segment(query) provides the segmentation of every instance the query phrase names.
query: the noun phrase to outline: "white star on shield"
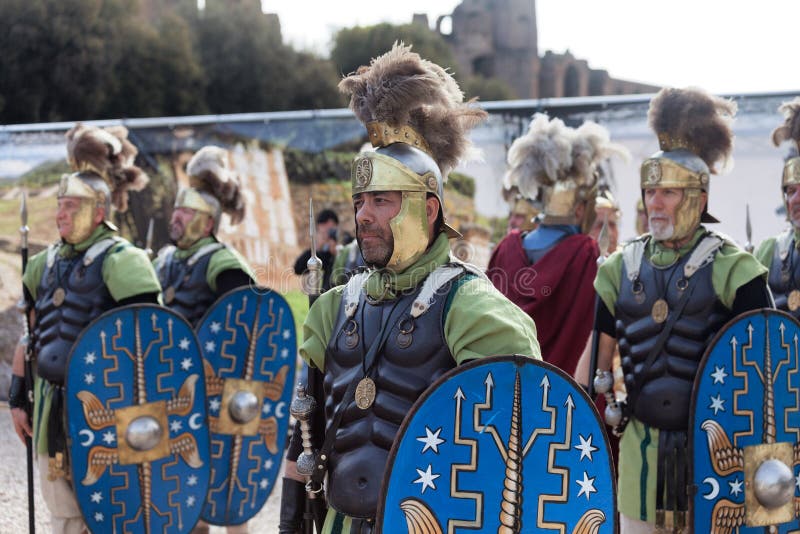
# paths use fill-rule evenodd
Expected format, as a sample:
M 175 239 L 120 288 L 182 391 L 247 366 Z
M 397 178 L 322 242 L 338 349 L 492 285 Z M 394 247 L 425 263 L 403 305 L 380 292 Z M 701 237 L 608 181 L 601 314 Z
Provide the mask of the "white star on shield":
M 584 493 L 588 501 L 590 498 L 590 494 L 598 491 L 594 486 L 594 481 L 596 477 L 589 478 L 586 472 L 584 470 L 583 475 L 583 480 L 576 480 L 576 482 L 581 488 L 578 494 L 578 498 Z
M 715 371 L 710 375 L 714 380 L 714 384 L 720 383 L 724 385 L 725 379 L 728 375 L 725 371 L 725 366 L 720 367 L 715 365 Z
M 97 491 L 92 493 L 90 498 L 92 503 L 100 503 L 102 500 L 102 496 L 101 492 Z
M 445 440 L 439 437 L 442 429 L 440 426 L 434 433 L 426 426 L 425 428 L 426 436 L 417 437 L 416 440 L 423 443 L 424 446 L 421 452 L 423 453 L 430 449 L 435 453 L 438 454 L 438 445 L 445 442 Z
M 711 405 L 709 405 L 709 409 L 713 409 L 716 416 L 719 411 L 725 411 L 724 405 L 724 401 L 719 394 L 715 397 L 710 397 Z
M 441 476 L 438 474 L 432 474 L 432 466 L 430 463 L 425 471 L 418 469 L 416 469 L 419 478 L 413 482 L 421 484 L 421 493 L 424 494 L 425 489 L 428 487 L 436 491 L 436 487 L 433 481 Z
M 192 362 L 190 358 L 184 358 L 181 362 L 181 368 L 186 371 L 187 371 L 193 366 Z
M 211 333 L 215 333 L 215 334 L 219 332 L 221 328 L 221 324 L 217 321 L 213 321 L 210 326 Z
M 205 348 L 206 352 L 211 353 L 215 351 L 216 346 L 215 342 L 211 341 L 207 341 L 205 344 Z
M 742 487 L 743 485 L 743 481 L 739 481 L 737 476 L 733 482 L 728 482 L 730 489 L 731 495 L 736 496 L 743 491 Z
M 584 459 L 584 457 L 588 458 L 590 462 L 594 461 L 591 454 L 599 449 L 592 444 L 593 435 L 589 434 L 588 439 L 579 434 L 580 444 L 573 447 L 581 452 L 579 461 Z
M 188 338 L 185 337 L 180 340 L 179 344 L 179 348 L 182 350 L 188 350 L 189 346 L 190 346 L 190 342 Z

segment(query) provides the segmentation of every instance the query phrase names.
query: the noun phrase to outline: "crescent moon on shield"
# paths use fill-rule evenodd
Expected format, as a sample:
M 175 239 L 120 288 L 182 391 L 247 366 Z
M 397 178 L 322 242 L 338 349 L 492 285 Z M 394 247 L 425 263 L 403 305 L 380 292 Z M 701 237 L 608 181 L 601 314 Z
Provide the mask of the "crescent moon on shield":
M 279 418 L 281 418 L 285 417 L 285 411 L 284 411 L 286 404 L 285 402 L 281 402 L 276 405 L 275 411 L 275 415 Z
M 703 495 L 703 498 L 707 500 L 714 500 L 718 496 L 719 492 L 719 484 L 717 480 L 712 477 L 708 477 L 703 480 L 703 484 L 709 484 L 712 488 L 711 492 Z
M 85 447 L 86 447 L 90 446 L 93 442 L 94 441 L 94 437 L 93 433 L 89 430 L 84 429 L 79 432 L 80 437 L 81 436 L 86 435 L 87 437 L 85 441 L 81 441 L 81 445 Z
M 195 420 L 200 417 L 201 417 L 202 414 L 198 413 L 194 413 L 189 419 L 189 424 L 190 428 L 195 430 L 201 428 L 202 425 Z

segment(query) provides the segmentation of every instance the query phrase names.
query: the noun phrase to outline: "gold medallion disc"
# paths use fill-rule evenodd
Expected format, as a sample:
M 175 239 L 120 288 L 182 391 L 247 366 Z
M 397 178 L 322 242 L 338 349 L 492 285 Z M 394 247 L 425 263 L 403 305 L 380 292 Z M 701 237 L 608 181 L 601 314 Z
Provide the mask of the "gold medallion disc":
M 660 298 L 653 304 L 651 311 L 651 316 L 656 323 L 663 323 L 666 319 L 668 315 L 669 309 L 668 303 L 664 299 Z
M 56 307 L 60 306 L 64 303 L 66 293 L 64 289 L 59 287 L 53 292 L 53 302 Z
M 791 311 L 796 311 L 800 306 L 800 290 L 794 289 L 789 293 L 787 300 L 788 309 Z
M 356 386 L 355 399 L 356 404 L 360 409 L 364 410 L 368 409 L 374 401 L 376 396 L 376 386 L 373 380 L 368 377 L 363 377 Z
M 170 286 L 165 290 L 164 295 L 164 300 L 166 304 L 171 304 L 175 297 L 175 288 L 171 286 Z

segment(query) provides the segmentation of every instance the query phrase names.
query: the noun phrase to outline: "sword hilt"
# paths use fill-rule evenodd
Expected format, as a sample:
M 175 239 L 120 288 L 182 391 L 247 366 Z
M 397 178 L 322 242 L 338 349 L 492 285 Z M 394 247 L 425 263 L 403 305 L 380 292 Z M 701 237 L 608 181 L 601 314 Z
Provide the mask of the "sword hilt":
M 290 406 L 290 411 L 291 415 L 300 422 L 300 426 L 303 451 L 297 458 L 297 472 L 302 475 L 308 480 L 313 472 L 315 463 L 315 453 L 312 443 L 311 422 L 316 406 L 316 400 L 311 396 L 307 395 L 306 389 L 303 384 L 298 384 L 296 390 L 296 396 Z

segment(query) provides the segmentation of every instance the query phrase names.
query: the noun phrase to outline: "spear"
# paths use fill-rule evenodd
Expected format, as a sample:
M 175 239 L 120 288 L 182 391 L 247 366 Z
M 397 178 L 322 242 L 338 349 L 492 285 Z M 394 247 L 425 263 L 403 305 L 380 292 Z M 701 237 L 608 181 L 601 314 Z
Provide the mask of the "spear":
M 749 208 L 749 202 L 746 206 L 746 234 L 747 240 L 744 247 L 747 252 L 752 253 L 754 250 L 754 246 L 752 243 L 752 229 Z
M 304 280 L 304 292 L 309 296 L 309 308 L 319 296 L 320 292 L 322 275 L 322 263 L 320 259 L 316 254 L 316 228 L 313 205 L 313 199 L 309 199 L 309 232 L 311 243 L 310 256 L 306 264 L 307 270 Z
M 320 414 L 311 407 L 303 425 L 298 425 L 301 432 L 304 446 L 304 453 L 298 460 L 298 472 L 306 477 L 307 482 L 303 528 L 304 534 L 312 534 L 315 526 L 317 532 L 321 532 L 327 508 L 324 498 L 318 490 L 310 486 L 310 476 L 313 470 L 313 456 L 311 464 L 305 463 L 308 468 L 301 471 L 304 462 L 300 461 L 303 456 L 308 457 L 314 449 L 320 447 L 324 433 L 324 426 L 319 419 Z M 309 234 L 311 243 L 310 256 L 306 264 L 307 269 L 303 279 L 303 288 L 308 297 L 310 309 L 320 294 L 322 275 L 322 263 L 316 252 L 316 224 L 314 214 L 313 199 L 309 199 Z M 321 402 L 323 377 L 319 370 L 309 365 L 307 369 L 306 387 L 298 383 L 298 397 L 306 397 L 317 406 L 325 406 Z
M 27 347 L 25 353 L 24 378 L 27 402 L 25 409 L 29 422 L 32 422 L 33 392 L 33 382 L 31 362 L 32 349 L 30 315 L 30 310 L 27 300 L 24 311 L 25 319 L 24 325 L 25 335 L 28 339 Z M 32 441 L 30 436 L 25 436 L 26 452 L 27 482 L 29 533 L 35 533 L 35 521 Z M 26 198 L 26 194 L 23 190 L 20 209 L 21 225 L 20 229 L 21 239 L 21 259 L 23 276 L 26 270 L 28 259 L 28 214 Z
M 145 251 L 148 256 L 148 258 L 152 259 L 153 253 L 153 239 L 154 221 L 152 216 L 149 221 L 148 227 L 146 235 L 145 246 Z

